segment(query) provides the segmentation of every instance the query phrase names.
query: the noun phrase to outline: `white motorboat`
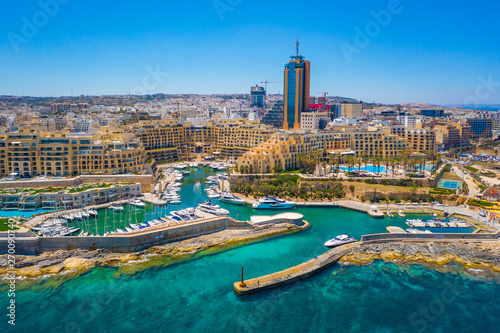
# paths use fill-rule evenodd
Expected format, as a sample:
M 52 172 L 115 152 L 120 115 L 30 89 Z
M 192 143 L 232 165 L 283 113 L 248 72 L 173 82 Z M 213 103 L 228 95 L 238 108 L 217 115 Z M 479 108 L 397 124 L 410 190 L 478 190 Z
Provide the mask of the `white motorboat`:
M 130 201 L 130 205 L 140 208 L 145 208 L 145 206 L 146 206 L 144 202 L 143 202 L 139 199 L 137 198 L 135 198 Z
M 81 217 L 88 218 L 90 217 L 90 214 L 84 210 L 82 210 L 80 214 L 83 216 Z
M 238 205 L 245 205 L 245 201 L 242 199 L 238 197 L 237 197 L 231 193 L 227 192 L 224 192 L 219 199 L 219 201 L 233 204 Z
M 221 197 L 221 193 L 217 191 L 212 191 L 214 190 L 207 192 L 207 196 L 212 199 L 219 198 Z
M 82 219 L 82 215 L 81 212 L 76 212 L 72 214 L 74 215 L 73 216 L 77 219 Z
M 67 213 L 62 216 L 62 217 L 67 220 L 71 220 L 70 221 L 74 220 L 75 216 L 74 218 L 73 214 Z
M 218 216 L 228 215 L 229 211 L 223 208 L 209 200 L 208 200 L 204 202 L 200 204 L 199 204 L 197 208 L 201 211 Z
M 86 211 L 89 215 L 90 213 L 90 216 L 96 217 L 98 216 L 98 212 L 94 209 L 87 209 Z
M 338 236 L 326 242 L 324 245 L 329 248 L 333 248 L 338 246 L 350 243 L 356 242 L 356 240 L 352 237 L 346 234 L 343 234 Z
M 173 166 L 175 169 L 180 170 L 184 169 L 188 167 L 188 165 L 184 164 L 180 164 Z
M 174 199 L 170 201 L 169 204 L 174 205 L 182 204 L 181 203 L 181 201 L 176 199 Z
M 198 167 L 198 163 L 194 162 L 196 163 L 193 163 L 193 167 Z
M 292 208 L 296 206 L 296 203 L 292 201 L 288 201 L 274 197 L 270 196 L 266 196 L 266 197 L 259 199 L 259 201 L 258 202 L 253 204 L 253 208 L 258 209 L 285 209 Z
M 116 204 L 111 204 L 108 208 L 108 209 L 113 211 L 120 212 L 124 210 L 124 207 L 120 205 Z

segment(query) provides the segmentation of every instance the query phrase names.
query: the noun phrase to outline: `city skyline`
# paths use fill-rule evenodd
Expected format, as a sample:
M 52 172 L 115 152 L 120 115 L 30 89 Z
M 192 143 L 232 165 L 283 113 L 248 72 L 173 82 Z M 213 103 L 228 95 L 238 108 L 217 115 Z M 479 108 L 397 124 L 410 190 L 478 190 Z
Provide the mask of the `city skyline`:
M 435 104 L 500 104 L 498 56 L 499 47 L 490 41 L 499 29 L 493 22 L 498 5 L 481 1 L 466 13 L 445 4 L 436 5 L 429 2 L 390 1 L 373 4 L 323 4 L 303 9 L 302 15 L 313 18 L 314 22 L 292 23 L 281 17 L 293 13 L 293 7 L 276 4 L 219 1 L 202 3 L 195 10 L 188 4 L 154 1 L 148 8 L 126 1 L 119 7 L 107 4 L 84 5 L 70 1 L 55 0 L 29 3 L 21 8 L 10 1 L 2 17 L 3 38 L 0 47 L 3 62 L 0 68 L 4 78 L 0 84 L 0 95 L 44 96 L 154 94 L 219 94 L 248 93 L 249 87 L 264 81 L 282 81 L 282 66 L 294 49 L 295 36 L 299 33 L 302 54 L 314 64 L 311 73 L 311 96 L 326 90 L 333 96 L 350 97 L 369 102 L 392 103 L 421 102 Z M 283 83 L 269 84 L 268 91 L 272 94 L 283 93 Z M 342 13 L 332 20 L 331 13 Z M 282 14 L 273 15 L 278 9 Z

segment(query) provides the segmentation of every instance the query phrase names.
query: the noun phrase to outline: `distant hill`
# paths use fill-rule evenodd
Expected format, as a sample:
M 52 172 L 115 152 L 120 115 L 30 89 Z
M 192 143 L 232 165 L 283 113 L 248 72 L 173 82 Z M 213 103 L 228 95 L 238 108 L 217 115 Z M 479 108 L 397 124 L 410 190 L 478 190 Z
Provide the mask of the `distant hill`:
M 329 102 L 331 100 L 335 103 L 359 103 L 359 101 L 355 99 L 351 98 L 349 98 L 337 96 L 331 97 L 333 96 L 329 96 L 328 98 Z
M 402 103 L 399 105 L 406 107 L 427 108 L 438 107 L 439 107 L 438 105 L 428 104 L 430 103 L 415 102 L 417 103 Z

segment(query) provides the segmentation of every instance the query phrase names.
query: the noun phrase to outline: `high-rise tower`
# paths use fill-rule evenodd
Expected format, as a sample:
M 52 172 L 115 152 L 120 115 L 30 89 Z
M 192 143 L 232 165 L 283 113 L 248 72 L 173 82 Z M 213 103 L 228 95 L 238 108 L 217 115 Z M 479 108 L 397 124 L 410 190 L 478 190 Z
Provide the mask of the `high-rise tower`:
M 291 59 L 288 64 L 285 65 L 284 78 L 284 117 L 283 128 L 284 130 L 300 128 L 301 113 L 309 109 L 310 85 L 310 62 L 304 59 L 299 53 L 299 42 L 297 37 L 296 48 L 296 55 L 290 57 Z
M 251 106 L 254 107 L 258 107 L 263 108 L 263 107 L 265 103 L 266 92 L 263 87 L 259 87 L 257 84 L 255 87 L 251 87 Z

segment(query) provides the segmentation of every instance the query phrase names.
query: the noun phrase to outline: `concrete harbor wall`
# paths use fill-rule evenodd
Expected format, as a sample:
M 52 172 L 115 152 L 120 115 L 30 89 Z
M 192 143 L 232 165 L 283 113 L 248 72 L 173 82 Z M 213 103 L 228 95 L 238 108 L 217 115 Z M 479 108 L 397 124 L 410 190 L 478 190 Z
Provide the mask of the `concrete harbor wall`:
M 40 237 L 24 238 L 18 237 L 14 238 L 15 242 L 15 254 L 30 255 L 48 251 L 80 249 L 86 250 L 103 249 L 107 249 L 117 252 L 133 252 L 142 250 L 150 247 L 200 236 L 228 229 L 240 228 L 247 229 L 254 229 L 250 223 L 237 221 L 229 217 L 217 217 L 197 222 L 149 231 L 130 234 L 102 236 L 80 237 Z M 0 240 L 0 254 L 8 253 L 8 239 L 4 238 Z
M 366 235 L 362 236 L 361 241 L 365 242 L 374 241 L 381 241 L 386 240 L 395 241 L 399 240 L 403 241 L 407 240 L 414 241 L 439 241 L 448 240 L 452 241 L 463 240 L 477 241 L 488 240 L 497 240 L 500 236 L 500 230 L 496 233 L 470 233 L 442 234 L 434 233 L 430 234 L 424 233 L 414 234 L 410 233 L 400 234 L 402 233 L 394 234 L 378 234 Z

